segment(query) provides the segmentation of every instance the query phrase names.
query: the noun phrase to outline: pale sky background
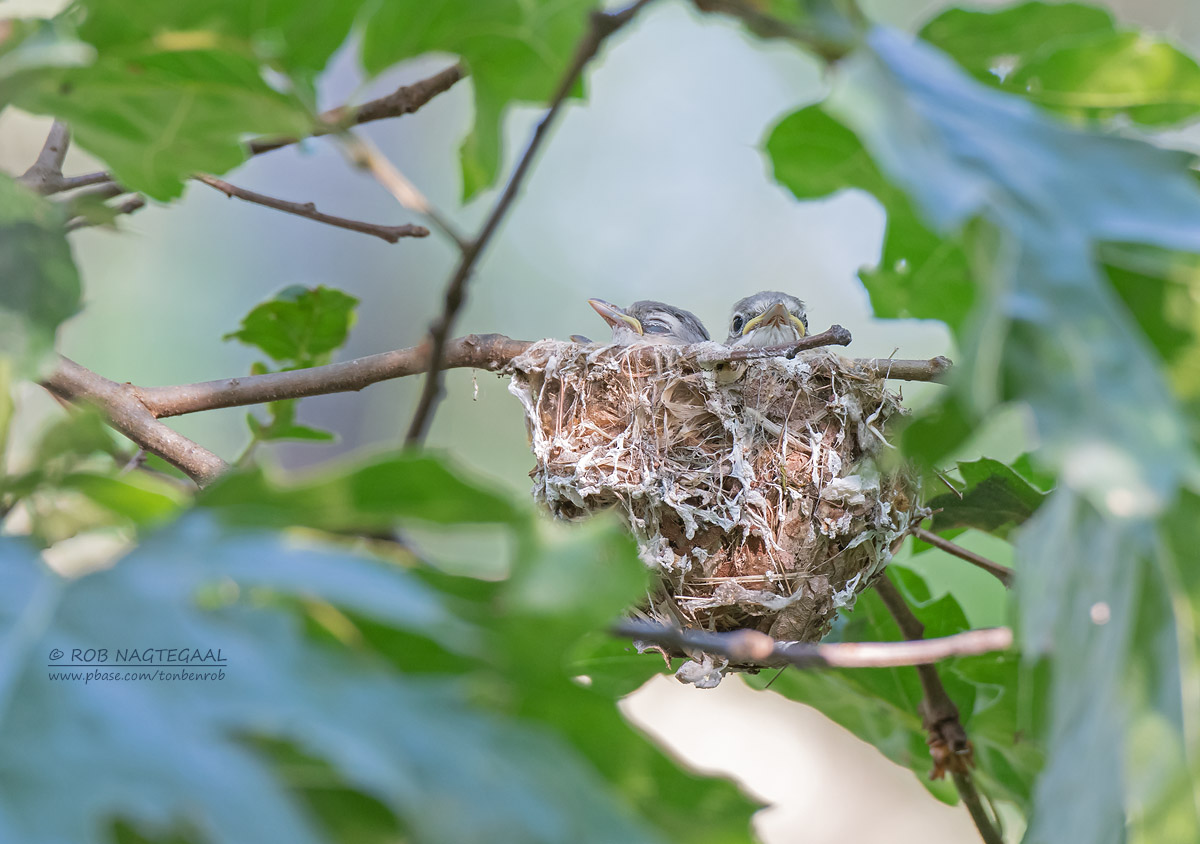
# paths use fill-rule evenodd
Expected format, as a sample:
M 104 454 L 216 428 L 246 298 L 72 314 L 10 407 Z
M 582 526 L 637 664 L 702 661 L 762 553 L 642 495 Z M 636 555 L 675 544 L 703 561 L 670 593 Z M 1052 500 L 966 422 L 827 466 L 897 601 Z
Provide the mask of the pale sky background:
M 885 219 L 875 201 L 856 192 L 802 205 L 771 180 L 761 141 L 778 118 L 823 96 L 819 64 L 789 47 L 760 44 L 718 18 L 701 16 L 677 0 L 661 0 L 609 46 L 587 76 L 588 99 L 568 106 L 523 192 L 475 274 L 456 333 L 498 332 L 526 339 L 582 333 L 603 338 L 606 329 L 585 302 L 592 295 L 625 304 L 640 297 L 666 300 L 697 312 L 715 336 L 723 336 L 727 309 L 735 299 L 766 287 L 787 290 L 806 300 L 814 331 L 838 322 L 852 331 L 856 356 L 926 357 L 954 353 L 947 330 L 937 322 L 875 320 L 855 272 L 877 261 Z M 71 235 L 85 290 L 85 309 L 61 331 L 61 351 L 112 379 L 143 384 L 175 383 L 245 374 L 256 357 L 250 349 L 220 340 L 255 305 L 289 284 L 337 286 L 360 298 L 359 319 L 341 359 L 416 344 L 436 311 L 456 254 L 439 236 L 391 244 L 226 198 L 195 183 L 175 205 L 149 208 L 121 221 L 121 232 L 87 230 Z M 731 771 L 762 797 L 780 806 L 759 815 L 759 832 L 768 842 L 922 843 L 977 840 L 966 812 L 936 803 L 912 776 L 813 711 L 769 693 L 752 693 L 735 679 L 705 693 L 661 678 L 628 700 L 626 712 L 686 758 L 710 770 Z M 496 376 L 478 373 L 479 400 L 474 400 L 471 371 L 451 372 L 430 441 L 493 482 L 525 495 L 532 463 L 519 407 Z M 457 147 L 471 120 L 469 78 L 412 116 L 371 125 L 363 130 L 462 230 L 473 231 L 495 197 L 493 192 L 460 209 Z M 421 222 L 345 161 L 333 142 L 321 140 L 257 157 L 225 178 L 240 186 L 293 200 L 313 201 L 325 212 L 382 223 Z M 347 450 L 398 445 L 411 414 L 418 378 L 302 401 L 300 420 L 339 432 L 337 446 L 293 444 L 274 449 L 271 458 L 291 467 L 320 462 Z M 962 586 L 970 619 L 977 626 L 1004 622 L 1004 591 L 984 574 L 932 551 L 916 563 L 936 590 Z M 447 66 L 451 57 L 428 57 L 406 64 L 361 88 L 353 53 L 344 50 L 322 86 L 325 106 L 370 98 Z M 1200 51 L 1200 4 L 1186 0 L 1110 1 L 1121 17 L 1166 33 Z M 246 438 L 244 408 L 173 419 L 170 424 L 228 458 L 238 453 Z M 0 115 L 0 168 L 18 174 L 32 161 L 45 135 L 46 121 L 9 110 Z M 916 0 L 863 2 L 873 17 L 912 29 L 945 3 Z M 509 114 L 505 129 L 507 160 L 523 147 L 541 110 L 524 106 Z M 1021 418 L 1002 421 L 982 448 L 991 456 L 1010 458 L 1020 451 Z M 746 741 L 733 748 L 702 726 L 736 722 Z M 968 536 L 963 544 L 1005 561 L 1006 546 L 982 536 Z M 27 390 L 25 432 L 52 401 Z M 0 17 L 46 8 L 45 2 L 0 2 Z M 73 149 L 66 172 L 93 170 L 95 164 Z M 910 385 L 904 395 L 916 405 L 938 387 Z

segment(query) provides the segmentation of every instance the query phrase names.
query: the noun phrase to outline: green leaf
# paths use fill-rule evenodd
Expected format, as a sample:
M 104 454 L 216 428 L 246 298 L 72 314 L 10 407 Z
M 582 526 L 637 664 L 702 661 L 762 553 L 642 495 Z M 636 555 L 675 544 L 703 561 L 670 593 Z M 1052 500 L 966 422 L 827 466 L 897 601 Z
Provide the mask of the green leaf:
M 375 795 L 417 840 L 432 842 L 657 841 L 617 804 L 610 789 L 550 730 L 490 715 L 468 703 L 462 684 L 434 677 L 398 677 L 361 652 L 312 643 L 303 636 L 288 605 L 263 603 L 266 594 L 328 600 L 458 648 L 474 645 L 471 631 L 445 612 L 436 595 L 399 569 L 351 557 L 301 550 L 266 535 L 223 536 L 204 520 L 192 519 L 159 536 L 113 568 L 67 583 L 41 570 L 33 552 L 8 539 L 2 547 L 9 586 L 0 598 L 3 622 L 0 725 L 0 835 L 7 840 L 102 842 L 112 821 L 120 817 L 153 834 L 179 824 L 197 825 L 206 841 L 327 841 L 287 791 L 288 775 L 277 778 L 253 741 L 287 743 L 336 772 L 326 784 Z M 110 664 L 129 647 L 219 649 L 228 664 L 221 669 L 189 664 L 188 672 L 223 673 L 222 679 L 180 681 L 124 679 L 125 673 L 176 669 L 112 667 L 123 680 L 61 680 L 61 672 L 103 669 L 46 669 L 52 649 L 107 648 Z M 120 758 L 120 772 L 100 791 L 90 789 L 95 769 Z M 61 803 L 61 789 L 93 798 Z M 56 761 L 68 756 L 79 763 L 65 769 Z M 196 602 L 206 589 L 219 600 Z
M 261 441 L 282 440 L 333 441 L 336 436 L 331 432 L 294 423 L 297 399 L 270 402 L 266 405 L 270 418 L 265 424 L 252 414 L 247 414 L 247 423 L 255 440 Z
M 1180 486 L 1196 476 L 1196 460 L 1182 415 L 1160 370 L 1160 362 L 1105 278 L 1095 257 L 1105 243 L 1142 244 L 1162 250 L 1200 251 L 1200 194 L 1188 169 L 1189 157 L 1125 138 L 1070 129 L 1017 99 L 981 86 L 928 47 L 887 31 L 875 30 L 864 50 L 843 62 L 828 108 L 856 131 L 880 170 L 909 195 L 932 230 L 964 241 L 981 298 L 958 336 L 962 353 L 955 369 L 956 431 L 1008 401 L 1023 401 L 1033 410 L 1041 466 L 1059 476 L 1059 486 L 1019 532 L 1017 559 L 1021 641 L 1030 671 L 1039 656 L 1049 655 L 1051 670 L 1048 761 L 1034 794 L 1029 842 L 1080 840 L 1115 843 L 1124 837 L 1124 802 L 1135 800 L 1123 753 L 1124 733 L 1146 710 L 1123 702 L 1135 642 L 1155 637 L 1135 633 L 1143 623 L 1156 631 L 1172 624 L 1169 613 L 1147 614 L 1132 602 L 1154 556 L 1150 519 L 1161 514 Z M 1178 677 L 1178 665 L 1160 648 L 1138 656 L 1155 676 Z
M 22 88 L 14 103 L 27 111 L 55 116 L 69 123 L 75 142 L 107 163 L 116 177 L 124 185 L 161 201 L 181 196 L 184 181 L 197 172 L 223 173 L 242 163 L 248 156 L 241 142 L 246 134 L 299 135 L 311 128 L 310 112 L 293 97 L 273 90 L 263 79 L 257 64 L 236 54 L 210 49 L 175 50 L 158 49 L 150 42 L 142 52 L 111 56 L 98 44 L 99 56 L 93 65 L 43 73 Z
M 1076 43 L 1112 33 L 1114 29 L 1111 15 L 1104 9 L 1078 3 L 1029 2 L 997 10 L 949 9 L 927 23 L 920 32 L 920 37 L 943 51 L 978 79 L 999 84 L 1002 77 L 1028 62 L 1030 57 L 1054 50 L 1058 45 Z
M 514 715 L 555 729 L 603 775 L 627 804 L 673 840 L 695 842 L 744 842 L 755 805 L 732 784 L 681 771 L 668 755 L 648 742 L 626 722 L 615 705 L 622 688 L 627 693 L 661 669 L 662 660 L 642 655 L 625 664 L 620 682 L 606 682 L 591 675 L 592 661 L 577 658 L 580 653 L 594 653 L 599 635 L 610 646 L 632 650 L 629 641 L 618 643 L 602 632 L 617 616 L 646 595 L 648 572 L 637 556 L 634 542 L 616 520 L 603 518 L 580 525 L 545 525 L 519 547 L 510 579 L 475 597 L 475 610 L 468 617 L 489 631 L 490 661 L 499 675 Z
M 297 367 L 308 367 L 328 363 L 331 353 L 344 343 L 355 320 L 354 310 L 359 300 L 338 290 L 320 286 L 311 289 L 292 285 L 281 291 L 271 300 L 255 307 L 243 320 L 239 330 L 225 335 L 224 340 L 234 339 L 260 349 L 277 361 Z
M 1019 526 L 1032 516 L 1045 498 L 1045 494 L 1033 486 L 1013 469 L 998 461 L 988 458 L 982 458 L 975 461 L 958 463 L 958 468 L 966 485 L 959 496 L 948 491 L 927 501 L 927 506 L 940 511 L 934 514 L 932 529 L 937 533 L 960 528 L 977 528 L 1006 538 L 1011 529 Z
M 971 235 L 982 295 L 967 330 L 958 332 L 964 358 L 956 367 L 956 383 L 968 410 L 976 416 L 1006 399 L 1022 399 L 1031 405 L 1051 463 L 1073 467 L 1075 482 L 1108 504 L 1125 503 L 1141 512 L 1158 508 L 1182 475 L 1193 470 L 1181 418 L 1155 362 L 1096 267 L 1092 251 L 1103 241 L 1146 243 L 1169 249 L 1200 249 L 1200 195 L 1187 172 L 1187 157 L 1127 139 L 1075 131 L 1044 118 L 1030 106 L 971 82 L 935 52 L 884 30 L 871 35 L 872 48 L 845 63 L 831 106 L 856 127 L 878 165 L 910 195 L 934 228 L 952 235 L 978 215 L 988 221 Z
M 405 519 L 442 524 L 475 524 L 519 522 L 526 517 L 523 509 L 513 505 L 509 497 L 486 489 L 461 477 L 432 456 L 406 454 L 378 457 L 357 467 L 326 470 L 298 483 L 276 484 L 259 471 L 228 474 L 204 491 L 199 503 L 218 512 L 221 518 L 233 524 L 275 526 L 303 525 L 325 531 L 356 531 L 390 526 Z
M 875 315 L 886 318 L 938 318 L 957 328 L 963 323 L 974 302 L 974 291 L 965 254 L 953 239 L 938 237 L 921 223 L 907 197 L 884 179 L 854 134 L 818 106 L 810 106 L 785 117 L 770 133 L 764 147 L 773 167 L 774 177 L 800 200 L 820 198 L 842 189 L 857 188 L 868 192 L 882 203 L 887 215 L 887 231 L 879 264 L 873 269 L 864 269 L 858 274 L 869 292 Z
M 819 671 L 788 669 L 776 678 L 772 671 L 746 679 L 758 689 L 770 682 L 770 689 L 812 707 L 872 745 L 892 761 L 911 770 L 934 795 L 945 802 L 956 802 L 956 791 L 948 782 L 927 780 L 932 764 L 919 711 L 923 693 L 915 668 L 893 668 Z M 1039 728 L 1034 722 L 1022 722 L 1020 701 L 1025 681 L 1015 654 L 996 654 L 945 661 L 937 665 L 944 686 L 959 710 L 961 720 L 975 748 L 977 764 L 975 776 L 983 793 L 1027 807 L 1035 777 L 1043 760 L 1029 733 Z M 893 564 L 887 569 L 926 628 L 927 637 L 950 635 L 968 628 L 965 614 L 951 595 L 933 596 L 923 580 L 909 569 Z M 836 624 L 832 638 L 841 641 L 897 641 L 901 635 L 876 592 L 869 590 L 860 595 L 853 610 Z
M 505 108 L 512 102 L 547 102 L 562 77 L 587 26 L 588 15 L 595 5 L 591 0 L 562 0 L 553 3 L 497 0 L 482 4 L 466 0 L 446 0 L 434 4 L 418 0 L 396 0 L 379 4 L 367 23 L 363 37 L 362 60 L 367 71 L 375 75 L 394 63 L 429 52 L 445 52 L 460 56 L 469 70 L 474 87 L 475 123 L 461 150 L 464 199 L 468 199 L 494 182 L 500 166 L 500 123 Z
M 307 0 L 302 4 L 289 0 L 265 0 L 251 7 L 239 0 L 206 0 L 158 5 L 149 8 L 138 0 L 81 0 L 87 14 L 79 30 L 84 39 L 109 51 L 136 52 L 151 44 L 167 49 L 187 49 L 207 45 L 236 53 L 296 78 L 308 79 L 325 67 L 332 54 L 345 40 L 361 3 L 350 0 Z
M 125 517 L 137 524 L 154 524 L 165 520 L 177 514 L 187 498 L 174 483 L 143 473 L 131 473 L 119 478 L 92 473 L 78 472 L 67 475 L 57 483 L 58 488 L 77 491 L 114 513 Z
M 60 19 L 52 20 L 24 19 L 5 19 L 0 25 L 0 108 L 9 103 L 15 94 L 39 74 L 48 69 L 88 65 L 95 56 L 95 50 L 75 37 L 70 26 Z
M 1107 121 L 1121 114 L 1139 125 L 1160 126 L 1181 122 L 1200 112 L 1200 68 L 1193 59 L 1167 43 L 1158 42 L 1139 32 L 1117 32 L 1079 44 L 1065 46 L 1023 66 L 1013 75 L 1006 86 L 1025 91 L 1030 99 L 1042 106 L 1076 117 Z
M 1117 30 L 1107 11 L 1077 4 L 1028 3 L 995 12 L 952 9 L 925 25 L 920 37 L 944 50 L 977 78 L 1026 97 L 1046 108 L 1083 119 L 1108 120 L 1120 115 L 1142 125 L 1157 126 L 1180 122 L 1200 112 L 1200 65 L 1170 44 L 1140 32 Z
M 0 356 L 13 360 L 18 376 L 34 378 L 53 364 L 52 354 L 58 326 L 80 309 L 80 281 L 64 234 L 62 213 L 53 204 L 25 189 L 0 173 L 0 279 L 4 280 L 0 287 Z

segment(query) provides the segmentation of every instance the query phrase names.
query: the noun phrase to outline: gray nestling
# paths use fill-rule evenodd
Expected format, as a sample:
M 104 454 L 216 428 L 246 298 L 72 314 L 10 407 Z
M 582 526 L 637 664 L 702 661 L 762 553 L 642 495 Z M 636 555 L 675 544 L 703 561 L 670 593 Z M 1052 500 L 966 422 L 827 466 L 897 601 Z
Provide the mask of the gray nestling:
M 611 342 L 626 345 L 638 343 L 682 345 L 708 341 L 710 337 L 700 320 L 690 312 L 661 302 L 645 300 L 636 302 L 624 309 L 600 299 L 589 299 L 589 303 L 610 326 L 612 330 Z
M 808 334 L 808 323 L 804 301 L 785 293 L 776 291 L 763 291 L 739 300 L 732 309 L 726 346 L 763 347 L 793 343 Z

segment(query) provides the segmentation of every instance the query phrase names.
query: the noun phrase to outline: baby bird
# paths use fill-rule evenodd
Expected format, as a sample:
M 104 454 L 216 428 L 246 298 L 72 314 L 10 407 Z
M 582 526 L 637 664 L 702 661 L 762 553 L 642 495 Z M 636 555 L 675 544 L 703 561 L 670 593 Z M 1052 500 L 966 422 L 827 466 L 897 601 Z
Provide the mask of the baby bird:
M 625 310 L 601 299 L 588 299 L 589 303 L 612 328 L 611 342 L 626 345 L 638 343 L 682 345 L 707 341 L 711 338 L 700 320 L 692 313 L 661 302 L 644 300 L 635 302 Z
M 763 291 L 739 300 L 732 308 L 729 334 L 725 344 L 729 346 L 756 347 L 774 346 L 795 342 L 808 334 L 808 324 L 804 302 L 788 294 L 776 291 Z

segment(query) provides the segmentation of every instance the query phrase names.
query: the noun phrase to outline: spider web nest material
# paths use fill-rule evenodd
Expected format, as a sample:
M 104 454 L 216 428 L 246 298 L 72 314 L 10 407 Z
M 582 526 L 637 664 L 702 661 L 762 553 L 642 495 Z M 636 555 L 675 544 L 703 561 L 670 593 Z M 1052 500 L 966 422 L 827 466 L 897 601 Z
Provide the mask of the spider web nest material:
M 705 364 L 722 346 L 590 346 L 542 340 L 512 362 L 510 391 L 523 403 L 535 459 L 533 494 L 557 517 L 574 520 L 614 507 L 621 512 L 636 537 L 642 560 L 658 574 L 659 585 L 643 612 L 657 621 L 716 631 L 753 628 L 782 640 L 817 641 L 828 631 L 839 607 L 849 607 L 889 561 L 893 545 L 922 513 L 914 481 L 888 452 L 887 423 L 904 410 L 880 377 L 825 349 L 735 364 Z

